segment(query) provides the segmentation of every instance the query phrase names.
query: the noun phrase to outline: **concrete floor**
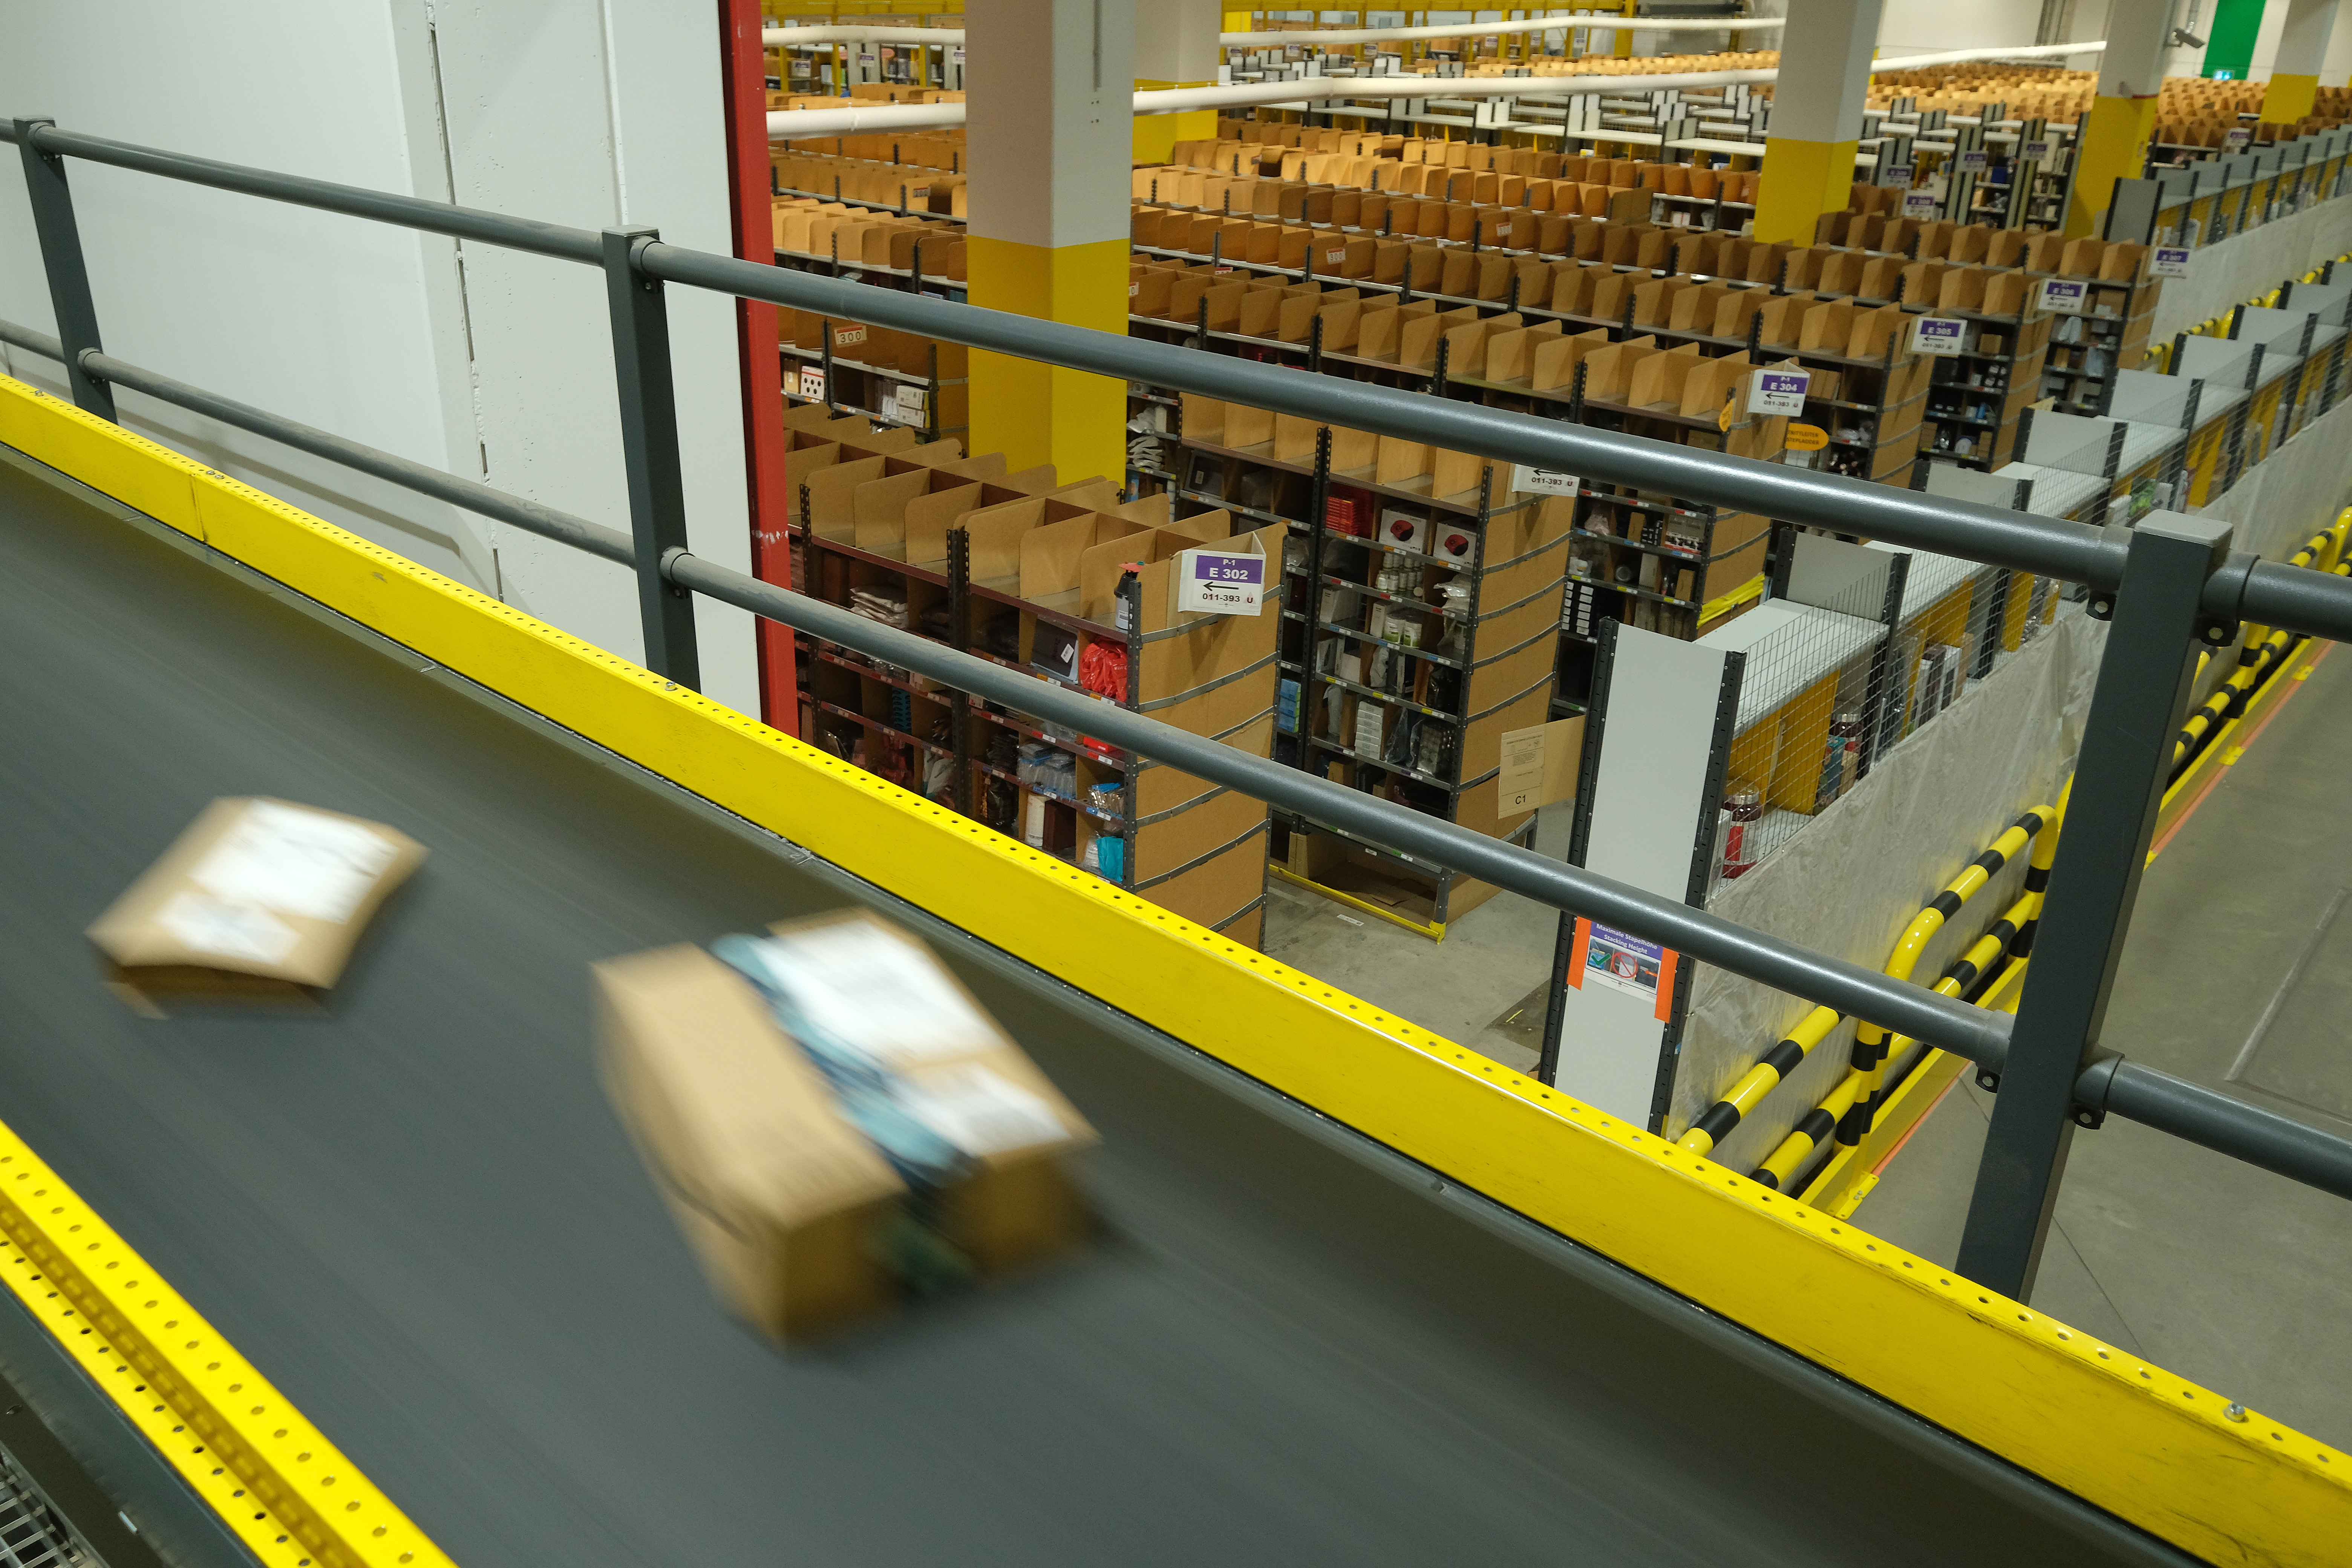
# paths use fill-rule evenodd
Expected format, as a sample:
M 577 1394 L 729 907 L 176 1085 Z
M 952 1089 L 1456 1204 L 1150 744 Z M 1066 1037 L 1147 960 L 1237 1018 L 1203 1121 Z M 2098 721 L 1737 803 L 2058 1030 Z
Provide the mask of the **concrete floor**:
M 2105 1043 L 2137 1060 L 2349 1136 L 2352 1130 L 2352 918 L 2336 918 L 2352 903 L 2352 836 L 2336 830 L 2352 767 L 2352 653 L 2325 658 L 2162 851 L 2146 876 L 2106 1023 Z M 2352 1439 L 2352 1205 L 2120 1121 L 2076 1137 L 2032 1304 L 2084 1331 L 2341 1447 Z M 1271 885 L 1265 945 L 1269 954 L 1520 1070 L 1532 1068 L 1537 1037 L 1496 1025 L 1544 981 L 1558 927 L 1555 911 L 1505 893 L 1453 922 L 1442 944 L 1276 880 Z M 1893 1159 L 1854 1217 L 1875 1233 L 1939 1264 L 1954 1261 L 1990 1100 L 1961 1079 Z M 1552 856 L 1565 851 L 1569 806 L 1547 808 L 1537 847 Z
M 1532 1035 L 1494 1025 L 1545 984 L 1557 939 L 1558 911 L 1505 891 L 1449 923 L 1443 943 L 1279 879 L 1270 877 L 1264 950 L 1268 955 L 1522 1072 L 1533 1070 L 1543 1021 L 1538 1010 Z M 1545 856 L 1565 858 L 1573 805 L 1565 803 L 1539 812 L 1535 847 Z
M 2104 1042 L 2129 1058 L 2340 1134 L 2352 1135 L 2352 922 L 2338 916 L 2352 881 L 2352 837 L 2339 831 L 2352 740 L 2352 654 L 2326 655 L 2159 854 L 2145 877 L 2106 1021 Z M 2126 1122 L 2111 1120 L 2102 1131 L 2075 1136 L 2033 1303 L 2037 1308 L 2340 1447 L 2352 1441 L 2352 1205 Z M 1854 1216 L 1870 1230 L 1936 1262 L 1954 1260 L 1990 1099 L 1960 1080 L 1899 1152 Z

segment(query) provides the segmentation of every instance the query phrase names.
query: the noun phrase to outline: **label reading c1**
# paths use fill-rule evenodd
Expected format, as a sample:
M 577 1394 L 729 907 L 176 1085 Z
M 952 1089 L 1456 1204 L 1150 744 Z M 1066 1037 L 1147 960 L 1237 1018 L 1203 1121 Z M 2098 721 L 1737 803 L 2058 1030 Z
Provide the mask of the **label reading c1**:
M 1805 394 L 1810 383 L 1809 374 L 1804 372 L 1761 369 L 1750 376 L 1745 407 L 1748 414 L 1769 416 L 1795 416 L 1802 414 Z
M 1914 352 L 1924 354 L 1948 356 L 1964 353 L 1966 324 L 1964 321 L 1923 316 L 1915 321 L 1911 346 Z

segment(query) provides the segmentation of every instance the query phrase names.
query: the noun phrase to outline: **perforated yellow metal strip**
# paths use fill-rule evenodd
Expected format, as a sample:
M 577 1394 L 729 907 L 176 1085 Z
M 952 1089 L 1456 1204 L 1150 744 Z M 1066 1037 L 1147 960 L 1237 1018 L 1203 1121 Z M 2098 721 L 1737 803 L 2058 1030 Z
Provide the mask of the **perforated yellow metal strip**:
M 449 1561 L 416 1527 L 14 1133 L 0 1130 L 0 1279 L 267 1568 L 443 1568 Z
M 2332 1566 L 2352 1527 L 2352 1458 L 2257 1415 L 2230 1420 L 2225 1397 L 2181 1380 L 1528 1079 L 478 594 L 27 387 L 0 379 L 0 439 L 120 497 L 231 556 L 832 861 L 1396 1150 L 2180 1546 L 2219 1561 Z M 281 1461 L 264 1421 L 226 1406 L 219 1415 L 260 1458 Z M 173 1350 L 169 1363 L 193 1384 L 194 1353 Z

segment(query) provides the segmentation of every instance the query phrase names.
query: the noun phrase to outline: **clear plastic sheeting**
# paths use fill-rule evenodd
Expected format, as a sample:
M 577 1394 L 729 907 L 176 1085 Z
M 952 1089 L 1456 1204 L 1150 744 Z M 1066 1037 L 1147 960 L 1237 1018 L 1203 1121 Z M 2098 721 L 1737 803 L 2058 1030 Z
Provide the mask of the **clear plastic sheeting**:
M 2227 519 L 2236 529 L 2234 547 L 2273 561 L 2284 560 L 2341 509 L 2347 500 L 2345 455 L 2352 441 L 2352 400 L 2347 400 L 2308 426 L 2260 463 L 2251 466 L 2227 493 L 2194 510 L 2196 515 Z
M 2299 276 L 2311 266 L 2311 258 L 2340 255 L 2352 250 L 2352 201 L 2324 201 L 2305 212 L 2274 220 L 2192 252 L 2188 277 L 2168 279 L 2154 309 L 2149 343 L 2161 343 L 2229 311 L 2250 298 L 2264 297 L 2284 279 Z
M 2068 615 L 1989 678 L 1974 682 L 1941 719 L 1877 761 L 1870 773 L 1828 809 L 1831 830 L 1801 834 L 1743 877 L 1721 884 L 1709 911 L 1769 933 L 1804 936 L 1822 951 L 1874 968 L 1881 966 L 1910 920 L 1958 869 L 2032 805 L 2051 797 L 2073 763 L 2105 636 L 2105 624 Z M 1810 1004 L 1707 965 L 1698 968 L 1664 1135 L 1675 1139 L 1811 1008 Z M 1803 1065 L 1747 1116 L 1711 1157 L 1743 1173 L 1762 1161 L 1846 1069 L 1853 1027 L 1848 1020 L 1811 1053 Z M 2006 908 L 2007 882 L 1998 882 L 1970 903 L 1971 917 L 1946 929 L 1924 955 L 1916 973 L 1932 977 Z

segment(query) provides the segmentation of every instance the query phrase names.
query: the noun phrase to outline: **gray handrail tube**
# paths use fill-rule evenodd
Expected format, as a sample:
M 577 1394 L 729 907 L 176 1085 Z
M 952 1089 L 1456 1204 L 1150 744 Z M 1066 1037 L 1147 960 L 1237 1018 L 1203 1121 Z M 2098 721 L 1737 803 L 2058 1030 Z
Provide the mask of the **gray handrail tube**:
M 100 353 L 82 355 L 83 367 L 93 376 L 254 433 L 625 566 L 634 563 L 635 549 L 629 535 L 491 488 L 187 384 Z
M 1138 380 L 1315 420 L 1642 489 L 2112 590 L 2121 580 L 2127 531 L 2018 511 L 1349 380 L 1310 375 L 1251 361 L 844 281 L 656 243 L 640 258 L 647 273 L 674 281 L 1128 380 Z M 2293 582 L 2313 574 L 2263 562 L 2247 573 L 2217 573 L 2206 607 L 2218 619 L 2254 618 L 2321 636 L 2352 639 L 2352 585 Z
M 976 307 L 898 293 L 658 243 L 644 250 L 644 271 L 663 279 L 882 325 L 1121 379 L 1139 379 L 1305 417 L 1684 497 L 2111 590 L 2120 582 L 2125 550 L 2119 531 L 1602 431 L 1335 378 L 1303 376 L 1295 372 Z M 44 126 L 31 132 L 40 151 L 595 266 L 601 259 L 599 235 L 580 229 L 205 159 Z M 2217 574 L 2205 609 L 2219 620 L 2244 617 L 2332 638 L 2352 641 L 2352 583 L 2294 581 L 2311 574 L 2263 562 L 2244 572 Z
M 2103 529 L 1720 455 L 1347 381 L 1315 377 L 1054 322 L 886 291 L 656 243 L 639 253 L 646 275 L 751 299 L 867 321 L 1008 354 L 1243 402 L 1313 419 L 1649 489 L 2113 590 L 2127 548 L 2121 528 Z M 1911 1035 L 1998 1073 L 2006 1059 L 2009 1021 L 1943 996 L 1258 758 L 676 551 L 664 557 L 663 575 L 680 585 L 1110 741 L 1117 745 L 1562 909 L 1605 919 L 1742 975 Z M 255 195 L 598 266 L 603 244 L 596 233 L 153 150 L 42 126 L 30 132 L 40 150 Z M 2084 1073 L 2084 1101 L 2345 1197 L 2352 1197 L 2352 1143 L 2159 1071 L 2121 1061 Z M 635 563 L 635 547 L 625 535 L 89 352 L 81 360 L 87 372 L 623 563 Z M 2246 616 L 2316 636 L 2352 638 L 2352 582 L 2238 556 L 2209 578 L 2203 608 L 2219 620 Z M 0 338 L 64 362 L 58 339 L 0 321 Z
M 665 576 L 682 586 L 1015 708 L 1072 727 L 1389 846 L 1474 875 L 1551 906 L 1601 917 L 1755 980 L 1897 1028 L 1999 1074 L 2006 1062 L 2008 1020 L 1859 966 L 1826 957 L 1713 916 L 1246 753 L 755 579 L 679 551 L 665 561 Z M 2121 1060 L 2085 1072 L 2081 1101 L 2341 1196 L 2352 1197 L 2352 1142 L 2151 1068 Z M 629 536 L 94 353 L 83 356 L 90 371 L 109 380 L 625 564 L 634 556 Z M 59 340 L 0 319 L 0 340 L 63 362 Z
M 1658 491 L 2101 586 L 2120 581 L 2122 545 L 2091 526 L 1759 461 L 1335 377 L 1321 377 L 1179 347 L 656 244 L 643 253 L 644 268 L 663 279 L 845 319 L 856 320 L 1123 379 L 1139 380 L 1366 431 Z
M 2340 1196 L 2352 1197 L 2352 1142 L 2196 1083 L 2126 1060 L 2118 1064 L 2105 1090 L 2105 1111 Z
M 908 632 L 883 627 L 851 612 L 680 552 L 667 563 L 671 580 L 714 598 L 841 644 L 1201 777 L 1560 909 L 1624 928 L 1765 984 L 1875 1020 L 1902 1016 L 1901 1030 L 1982 1063 L 2004 1055 L 2010 1020 L 1853 963 L 1816 953 L 1675 900 L 1641 890 L 1445 821 L 1184 731 Z
M 602 243 L 597 232 L 459 206 L 455 205 L 200 158 L 45 126 L 33 133 L 37 150 L 242 194 L 505 247 L 590 265 L 598 265 Z
M 0 318 L 0 341 L 21 347 L 63 363 L 65 359 L 65 352 L 60 340 L 52 335 L 37 331 Z

